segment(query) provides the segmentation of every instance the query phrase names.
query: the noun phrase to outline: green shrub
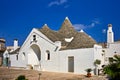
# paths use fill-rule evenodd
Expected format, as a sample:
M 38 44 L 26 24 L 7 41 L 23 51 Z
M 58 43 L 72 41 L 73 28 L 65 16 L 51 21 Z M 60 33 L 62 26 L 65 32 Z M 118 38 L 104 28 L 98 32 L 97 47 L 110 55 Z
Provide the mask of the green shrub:
M 106 74 L 108 74 L 109 77 L 113 80 L 120 80 L 120 55 L 116 55 L 112 58 L 111 59 L 110 61 L 112 61 L 107 65 L 103 68 L 105 69 L 103 69 Z
M 89 68 L 85 70 L 86 72 L 90 73 L 92 70 L 93 69 Z
M 21 76 L 18 76 L 16 80 L 29 80 L 27 79 L 26 79 L 24 75 L 19 75 Z
M 94 65 L 96 66 L 101 64 L 101 60 L 97 59 L 94 61 Z

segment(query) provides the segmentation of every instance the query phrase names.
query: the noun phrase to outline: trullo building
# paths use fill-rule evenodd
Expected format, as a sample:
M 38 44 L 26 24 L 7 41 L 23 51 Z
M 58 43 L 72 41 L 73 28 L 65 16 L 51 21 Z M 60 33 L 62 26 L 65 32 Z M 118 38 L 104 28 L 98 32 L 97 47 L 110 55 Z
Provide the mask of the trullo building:
M 109 50 L 105 48 L 103 49 L 102 46 L 98 45 L 96 41 L 86 33 L 82 30 L 78 32 L 78 31 L 75 30 L 72 24 L 68 18 L 66 17 L 59 30 L 57 31 L 51 30 L 46 24 L 40 29 L 33 28 L 32 30 L 24 42 L 20 49 L 18 48 L 10 53 L 8 54 L 10 55 L 9 57 L 11 62 L 11 66 L 19 67 L 23 67 L 28 68 L 26 67 L 31 66 L 36 70 L 47 71 L 58 72 L 62 72 L 66 73 L 69 72 L 82 74 L 86 74 L 86 71 L 84 71 L 88 68 L 90 68 L 94 69 L 95 67 L 93 63 L 97 59 L 101 60 L 101 65 L 105 64 L 105 60 L 106 56 L 104 55 L 103 54 L 103 50 L 107 51 L 109 51 Z M 113 41 L 109 39 L 108 41 Z M 104 53 L 106 53 L 105 51 Z

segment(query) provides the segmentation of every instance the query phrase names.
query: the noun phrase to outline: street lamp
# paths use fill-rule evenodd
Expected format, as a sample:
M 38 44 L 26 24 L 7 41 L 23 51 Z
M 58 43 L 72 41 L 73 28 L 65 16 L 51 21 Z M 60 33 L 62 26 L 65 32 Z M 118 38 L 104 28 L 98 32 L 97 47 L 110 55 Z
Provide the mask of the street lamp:
M 40 80 L 40 75 L 41 77 L 42 73 L 37 74 L 39 75 L 38 80 Z

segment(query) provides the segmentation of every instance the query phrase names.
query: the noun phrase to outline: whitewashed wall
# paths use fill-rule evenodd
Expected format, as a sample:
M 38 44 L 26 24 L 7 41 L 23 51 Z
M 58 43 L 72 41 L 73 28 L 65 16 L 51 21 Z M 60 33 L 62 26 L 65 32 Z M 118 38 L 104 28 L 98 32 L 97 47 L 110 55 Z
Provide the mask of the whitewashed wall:
M 119 42 L 115 42 L 113 43 L 109 43 L 107 49 L 106 47 L 105 52 L 106 56 L 105 54 L 106 58 L 105 64 L 108 64 L 109 62 L 109 58 L 115 56 L 113 55 L 119 54 L 120 56 L 120 43 Z
M 84 71 L 88 68 L 92 68 L 93 70 L 94 65 L 93 64 L 94 56 L 93 58 L 94 53 L 94 49 L 92 48 L 88 48 L 84 49 L 80 49 L 72 50 L 67 50 L 61 51 L 59 52 L 60 58 L 59 56 L 60 60 L 59 64 L 60 63 L 59 69 L 60 67 L 60 72 L 68 72 L 68 57 L 70 56 L 74 56 L 74 73 L 77 73 L 86 74 L 86 71 Z
M 105 53 L 102 52 L 103 49 L 102 46 L 98 45 L 94 45 L 94 61 L 97 59 L 101 61 L 101 65 L 100 63 L 99 68 L 101 68 L 101 66 L 105 64 Z
M 112 43 L 108 45 L 106 57 L 112 57 L 116 54 L 120 54 L 120 43 L 118 42 L 114 42 L 116 43 Z M 116 53 L 115 54 L 115 52 L 116 52 Z
M 86 71 L 84 71 L 88 68 L 92 68 L 93 69 L 95 68 L 94 63 L 93 65 L 95 59 L 101 59 L 101 54 L 100 50 L 101 52 L 101 47 L 96 45 L 96 46 L 92 48 L 78 49 L 62 50 L 63 51 L 56 50 L 56 49 L 58 45 L 59 47 L 57 48 L 60 49 L 60 42 L 59 41 L 59 45 L 58 44 L 58 41 L 56 44 L 56 42 L 54 43 L 51 41 L 44 35 L 39 31 L 37 29 L 33 29 L 25 41 L 20 50 L 18 57 L 17 64 L 16 62 L 11 65 L 22 67 L 26 67 L 29 63 L 30 64 L 33 66 L 34 69 L 34 65 L 40 65 L 40 70 L 45 71 L 59 72 L 63 72 L 67 73 L 68 71 L 68 57 L 73 56 L 74 58 L 74 73 L 79 74 L 77 73 L 82 74 L 86 74 Z M 41 60 L 39 62 L 36 55 L 34 52 L 36 52 L 33 50 L 36 50 L 30 47 L 33 45 L 35 45 L 39 47 L 35 47 L 40 49 L 41 56 Z M 47 52 L 45 51 L 49 51 L 50 53 L 50 60 L 47 60 Z M 36 35 L 36 40 L 38 41 L 34 42 L 33 41 L 33 35 Z M 11 61 L 14 61 L 15 57 L 14 59 Z M 35 51 L 38 52 L 38 50 Z
M 96 59 L 102 60 L 101 57 L 101 49 L 102 47 L 97 45 L 93 48 L 87 48 L 81 49 L 67 50 L 61 51 L 59 52 L 60 58 L 59 56 L 60 60 L 60 65 L 59 69 L 60 67 L 60 72 L 68 72 L 68 57 L 70 56 L 74 56 L 74 73 L 86 74 L 86 71 L 84 71 L 88 68 L 90 68 L 94 69 L 95 68 L 94 64 L 93 64 Z M 98 51 L 95 51 L 95 47 L 97 50 Z
M 18 63 L 18 61 L 16 57 L 17 54 L 11 54 L 10 56 L 11 66 L 18 67 L 19 67 L 21 63 Z
M 44 68 L 48 67 L 46 68 L 49 69 L 49 65 L 48 62 L 51 63 L 51 60 L 46 60 L 46 51 L 49 50 L 51 55 L 51 59 L 53 57 L 54 59 L 54 56 L 52 56 L 54 53 L 55 48 L 56 50 L 56 45 L 45 36 L 41 33 L 39 33 L 41 32 L 35 29 L 33 29 L 25 41 L 21 48 L 19 53 L 19 57 L 18 62 L 23 64 L 19 65 L 22 66 L 26 67 L 28 64 L 37 65 L 38 62 L 36 54 L 32 53 L 33 52 L 35 51 L 32 51 L 31 46 L 33 45 L 37 45 L 39 47 L 41 54 L 41 62 L 40 60 L 41 69 L 44 70 Z M 37 42 L 32 42 L 33 40 L 33 35 L 36 35 L 36 38 Z M 25 55 L 25 59 L 23 61 L 22 57 L 24 51 Z M 54 67 L 57 67 L 56 65 L 57 64 L 52 61 Z M 56 68 L 52 68 L 54 69 Z

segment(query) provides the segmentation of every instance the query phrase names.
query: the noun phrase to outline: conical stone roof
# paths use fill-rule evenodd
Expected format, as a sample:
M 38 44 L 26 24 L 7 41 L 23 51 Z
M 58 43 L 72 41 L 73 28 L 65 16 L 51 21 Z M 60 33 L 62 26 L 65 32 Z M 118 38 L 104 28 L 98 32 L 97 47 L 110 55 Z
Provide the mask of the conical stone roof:
M 94 46 L 95 43 L 96 45 L 96 41 L 92 38 L 88 36 L 85 32 L 77 32 L 77 33 L 71 43 L 69 43 L 69 44 L 66 48 L 70 49 L 83 48 L 90 48 Z
M 86 33 L 82 31 L 83 32 L 77 32 L 72 25 L 72 24 L 68 18 L 66 18 L 63 23 L 60 29 L 61 30 L 55 31 L 51 30 L 47 25 L 44 25 L 40 30 L 39 28 L 40 32 L 41 32 L 46 36 L 52 41 L 54 42 L 57 41 L 61 41 L 62 45 L 63 46 L 65 46 L 60 49 L 62 50 L 67 49 L 71 49 L 86 48 L 92 48 L 96 42 L 93 38 L 89 37 Z M 73 37 L 73 38 L 71 42 L 67 42 L 66 43 L 65 38 L 70 38 Z
M 57 41 L 59 41 L 59 39 L 56 35 L 55 37 L 56 32 L 51 30 L 46 24 L 40 29 L 39 28 L 40 32 L 41 32 L 51 40 L 54 42 Z
M 59 31 L 58 32 L 62 35 L 67 38 L 69 38 L 75 35 L 76 33 L 76 32 L 73 26 L 72 25 L 72 24 L 68 18 L 69 17 L 66 17 Z

